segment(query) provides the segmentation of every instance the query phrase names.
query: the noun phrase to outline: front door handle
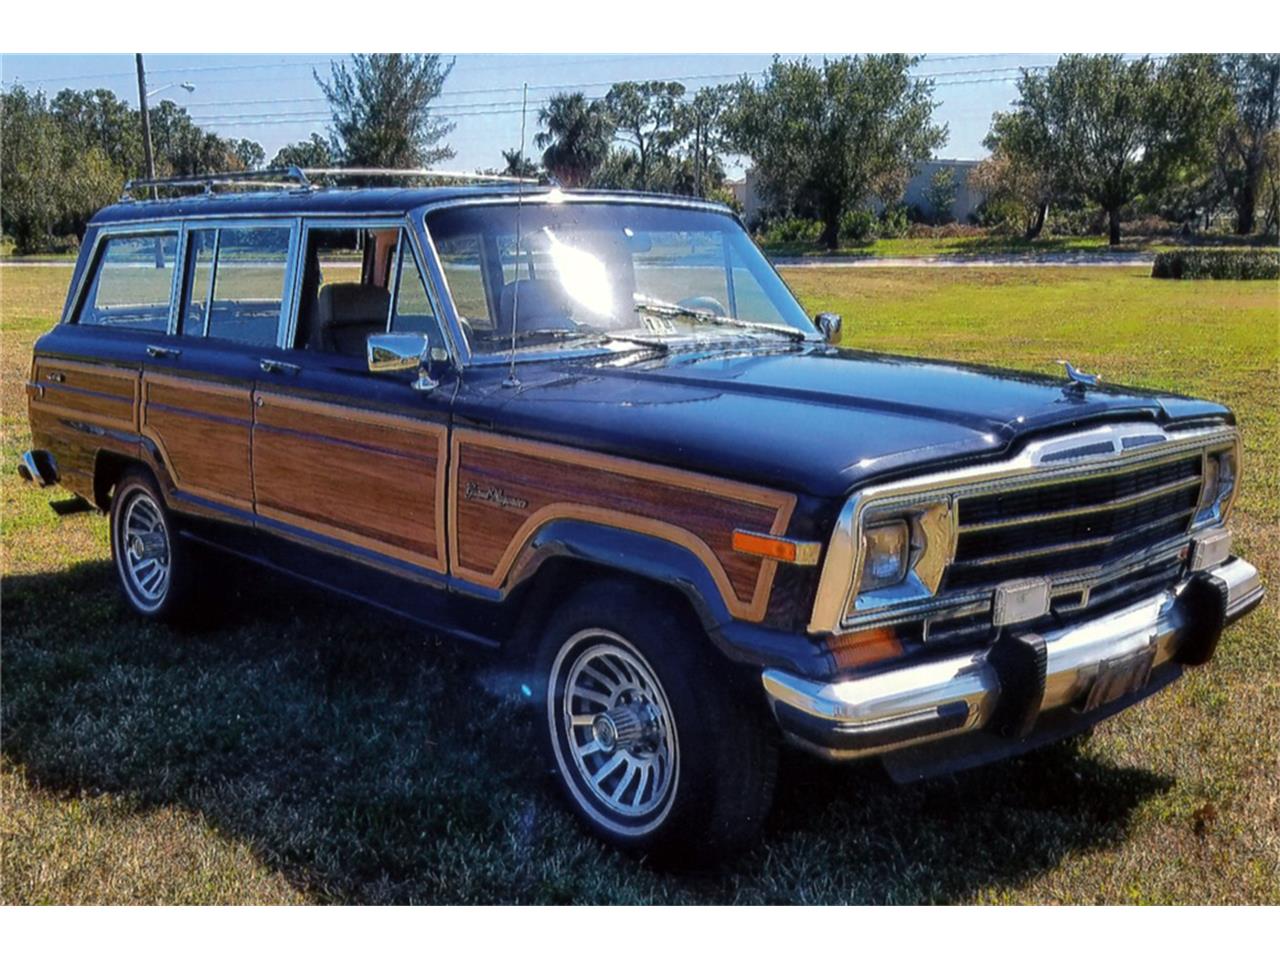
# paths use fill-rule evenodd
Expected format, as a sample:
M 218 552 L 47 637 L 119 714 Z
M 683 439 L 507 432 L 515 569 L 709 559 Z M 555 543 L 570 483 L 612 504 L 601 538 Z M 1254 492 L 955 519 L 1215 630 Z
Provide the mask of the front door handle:
M 149 357 L 156 358 L 175 358 L 181 355 L 181 350 L 177 349 L 154 345 L 146 345 L 146 353 Z
M 260 361 L 260 367 L 262 371 L 270 373 L 283 373 L 296 374 L 303 368 L 299 365 L 263 357 Z

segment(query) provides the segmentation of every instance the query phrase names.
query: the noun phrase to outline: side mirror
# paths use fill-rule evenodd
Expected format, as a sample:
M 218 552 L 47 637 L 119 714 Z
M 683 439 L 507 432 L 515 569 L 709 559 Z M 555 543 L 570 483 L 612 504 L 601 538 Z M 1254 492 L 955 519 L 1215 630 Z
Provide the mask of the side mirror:
M 368 367 L 371 372 L 399 371 L 418 368 L 423 362 L 428 343 L 426 335 L 418 333 L 378 333 L 367 336 L 367 357 Z
M 840 338 L 842 324 L 842 317 L 838 314 L 825 312 L 817 315 L 814 321 L 816 326 L 828 343 L 837 344 Z
M 403 371 L 417 369 L 419 376 L 412 386 L 416 391 L 429 392 L 439 385 L 433 374 L 448 358 L 447 351 L 439 347 L 429 348 L 429 341 L 426 335 L 421 333 L 381 333 L 369 335 L 367 339 L 367 361 L 370 372 Z

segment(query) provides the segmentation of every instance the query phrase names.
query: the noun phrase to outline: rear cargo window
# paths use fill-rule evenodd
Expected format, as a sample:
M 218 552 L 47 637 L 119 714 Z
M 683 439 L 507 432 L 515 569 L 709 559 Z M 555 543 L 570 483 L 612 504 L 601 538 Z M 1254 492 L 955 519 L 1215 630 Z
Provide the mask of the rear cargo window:
M 76 321 L 81 324 L 161 332 L 167 331 L 178 235 L 166 233 L 141 236 L 114 236 L 105 240 L 93 281 Z

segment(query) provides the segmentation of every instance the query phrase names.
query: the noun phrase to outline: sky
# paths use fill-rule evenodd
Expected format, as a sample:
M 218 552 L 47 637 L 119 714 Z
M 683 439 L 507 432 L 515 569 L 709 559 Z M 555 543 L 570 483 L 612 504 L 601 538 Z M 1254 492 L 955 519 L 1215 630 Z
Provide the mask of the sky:
M 560 91 L 584 90 L 589 96 L 603 96 L 611 83 L 622 80 L 677 79 L 690 90 L 733 80 L 744 74 L 760 75 L 772 59 L 770 54 L 690 54 L 561 55 L 459 54 L 438 101 L 438 113 L 457 123 L 448 140 L 457 156 L 441 169 L 469 170 L 502 166 L 501 150 L 520 144 L 522 83 L 530 85 L 526 151 L 532 155 L 537 111 L 548 96 Z M 145 57 L 150 100 L 170 99 L 187 109 L 197 124 L 227 137 L 257 139 L 270 159 L 279 147 L 325 130 L 328 113 L 312 70 L 327 76 L 330 61 L 342 55 L 155 55 Z M 1058 54 L 934 54 L 926 56 L 913 72 L 935 78 L 936 120 L 948 124 L 949 142 L 937 152 L 940 157 L 977 160 L 987 153 L 982 146 L 993 111 L 1006 109 L 1016 94 L 1017 67 L 1052 65 Z M 137 90 L 133 55 L 5 55 L 0 58 L 0 79 L 7 89 L 15 83 L 52 94 L 63 88 L 107 88 L 136 106 Z M 728 172 L 739 176 L 741 163 L 733 162 Z M 181 83 L 195 84 L 195 91 L 186 92 Z

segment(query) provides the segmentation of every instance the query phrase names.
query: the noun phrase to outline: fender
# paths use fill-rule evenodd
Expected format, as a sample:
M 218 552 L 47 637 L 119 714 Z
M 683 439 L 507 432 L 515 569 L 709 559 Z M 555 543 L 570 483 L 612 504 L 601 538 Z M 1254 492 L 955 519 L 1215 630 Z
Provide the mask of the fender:
M 570 558 L 624 574 L 644 578 L 679 591 L 686 598 L 716 647 L 733 661 L 760 666 L 781 665 L 807 676 L 821 676 L 829 667 L 826 655 L 802 636 L 737 619 L 728 611 L 720 588 L 702 560 L 690 550 L 674 542 L 635 531 L 580 520 L 566 519 L 552 521 L 539 528 L 525 547 L 500 595 L 504 601 L 524 586 L 531 584 L 543 563 L 554 558 Z

